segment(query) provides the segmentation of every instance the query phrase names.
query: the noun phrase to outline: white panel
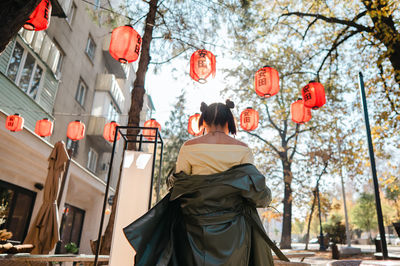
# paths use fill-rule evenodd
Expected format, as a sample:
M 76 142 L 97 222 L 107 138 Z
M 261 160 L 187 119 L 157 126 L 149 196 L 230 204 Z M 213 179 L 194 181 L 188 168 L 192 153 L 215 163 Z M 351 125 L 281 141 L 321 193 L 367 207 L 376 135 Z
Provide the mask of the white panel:
M 122 171 L 120 188 L 115 219 L 109 265 L 112 266 L 130 266 L 134 265 L 134 250 L 129 243 L 123 233 L 122 229 L 147 212 L 148 208 L 150 192 L 151 180 L 152 154 L 133 151 L 126 151 L 124 166 L 126 166 Z

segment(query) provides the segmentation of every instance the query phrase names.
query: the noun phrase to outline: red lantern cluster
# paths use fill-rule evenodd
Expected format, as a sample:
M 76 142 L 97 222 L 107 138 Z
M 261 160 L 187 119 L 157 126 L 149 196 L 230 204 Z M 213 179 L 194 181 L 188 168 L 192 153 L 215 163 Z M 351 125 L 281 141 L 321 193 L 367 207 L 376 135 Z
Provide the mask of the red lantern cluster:
M 51 136 L 53 129 L 53 125 L 52 121 L 51 121 L 46 118 L 43 119 L 38 121 L 37 120 L 35 127 L 35 133 L 40 136 L 43 137 Z
M 249 107 L 241 113 L 240 118 L 240 125 L 242 129 L 246 131 L 250 131 L 255 130 L 258 126 L 259 120 L 259 116 L 258 112 L 250 107 Z
M 156 132 L 156 130 L 154 129 L 143 129 L 143 134 L 145 138 L 151 141 L 155 140 Z M 161 131 L 161 125 L 154 119 L 150 119 L 144 123 L 144 127 L 154 128 L 158 128 L 159 131 Z
M 256 92 L 259 96 L 267 98 L 272 96 L 278 93 L 280 88 L 279 87 L 279 75 L 278 71 L 273 68 L 266 66 L 257 71 L 255 75 L 254 83 Z
M 312 118 L 311 109 L 305 106 L 304 104 L 304 100 L 300 99 L 295 102 L 291 104 L 291 115 L 292 121 L 296 122 L 294 123 L 302 124 L 309 121 Z
M 24 118 L 20 116 L 20 115 L 16 113 L 17 114 L 7 116 L 5 125 L 7 129 L 13 132 L 21 131 L 23 128 L 24 122 Z
M 28 21 L 26 21 L 23 27 L 27 30 L 36 31 L 41 31 L 47 29 L 49 25 L 50 21 L 52 7 L 50 1 L 51 0 L 42 0 L 35 9 L 30 16 Z
M 203 135 L 204 131 L 204 127 L 202 125 L 200 128 L 199 124 L 200 114 L 198 113 L 195 114 L 189 117 L 188 126 L 188 130 L 189 134 L 193 135 L 194 136 L 198 136 Z
M 75 141 L 83 139 L 85 134 L 85 124 L 83 123 L 79 120 L 75 120 L 75 121 L 69 123 L 67 130 L 67 137 L 72 140 Z
M 302 96 L 304 100 L 304 104 L 306 107 L 314 109 L 314 110 L 319 108 L 323 106 L 326 102 L 325 93 L 323 85 L 321 83 L 313 81 L 310 81 L 306 86 L 302 88 L 301 93 L 302 91 Z
M 110 45 L 109 50 L 111 56 L 115 59 L 122 63 L 130 63 L 136 61 L 139 57 L 142 40 L 141 36 L 140 36 L 132 26 L 126 25 L 127 26 L 122 26 L 115 28 L 112 32 Z
M 211 75 L 215 78 L 216 70 L 216 60 L 214 55 L 210 52 L 206 50 L 202 49 L 203 50 L 198 50 L 192 54 L 190 61 L 190 75 L 192 79 L 200 83 L 205 83 L 208 77 Z
M 103 136 L 106 140 L 110 142 L 114 142 L 115 136 L 116 127 L 120 125 L 114 121 L 110 121 L 112 122 L 106 124 L 103 131 Z M 117 140 L 121 139 L 120 138 L 120 134 L 118 131 Z

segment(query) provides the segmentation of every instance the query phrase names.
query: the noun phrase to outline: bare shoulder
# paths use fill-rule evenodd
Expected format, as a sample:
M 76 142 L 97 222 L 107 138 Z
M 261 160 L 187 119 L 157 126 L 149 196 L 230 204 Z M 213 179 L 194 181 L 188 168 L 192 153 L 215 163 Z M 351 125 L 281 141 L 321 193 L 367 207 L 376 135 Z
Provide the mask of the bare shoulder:
M 237 140 L 233 138 L 232 139 L 233 144 L 247 147 L 249 146 L 245 143 L 241 141 Z
M 196 144 L 205 143 L 203 140 L 203 136 L 195 138 L 194 138 L 187 141 L 183 144 L 185 146 L 192 145 Z

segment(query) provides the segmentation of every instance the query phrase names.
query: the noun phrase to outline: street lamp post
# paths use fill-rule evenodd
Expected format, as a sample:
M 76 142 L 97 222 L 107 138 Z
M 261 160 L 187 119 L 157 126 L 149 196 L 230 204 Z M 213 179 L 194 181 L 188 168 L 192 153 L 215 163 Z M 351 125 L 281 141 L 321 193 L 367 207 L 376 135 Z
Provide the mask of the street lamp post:
M 388 259 L 388 253 L 383 220 L 382 210 L 379 191 L 379 186 L 377 177 L 375 160 L 373 147 L 370 128 L 368 112 L 367 106 L 366 97 L 364 86 L 363 76 L 361 72 L 359 72 L 359 83 L 361 95 L 362 104 L 363 104 L 364 115 L 366 128 L 366 132 L 368 143 L 369 154 L 372 174 L 375 196 L 376 207 L 379 230 L 382 247 L 382 259 Z
M 321 251 L 325 251 L 326 249 L 325 245 L 324 244 L 324 239 L 322 227 L 321 210 L 320 202 L 319 189 L 319 185 L 317 185 L 316 190 L 317 197 L 318 203 L 319 218 L 320 226 L 320 246 L 319 250 Z

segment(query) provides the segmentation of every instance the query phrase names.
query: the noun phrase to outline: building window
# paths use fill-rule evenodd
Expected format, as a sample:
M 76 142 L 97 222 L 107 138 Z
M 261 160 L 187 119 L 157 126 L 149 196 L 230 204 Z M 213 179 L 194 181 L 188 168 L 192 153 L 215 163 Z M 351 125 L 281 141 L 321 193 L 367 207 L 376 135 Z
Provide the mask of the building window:
M 71 25 L 72 25 L 73 20 L 75 16 L 76 10 L 77 9 L 75 4 L 72 2 L 69 7 L 68 11 L 66 12 L 67 16 L 66 19 L 70 26 Z M 67 2 L 69 2 L 68 0 Z
M 80 80 L 78 84 L 78 85 L 75 97 L 76 101 L 82 106 L 84 106 L 85 98 L 87 90 L 87 87 L 85 83 L 81 80 Z
M 86 53 L 93 62 L 95 54 L 96 46 L 96 45 L 92 37 L 90 36 L 89 36 L 86 47 L 85 51 Z
M 22 243 L 27 233 L 36 196 L 36 193 L 32 191 L 23 188 L 0 180 L 0 229 L 5 229 L 13 233 L 11 240 L 17 241 Z
M 95 173 L 96 171 L 97 163 L 98 159 L 98 155 L 91 147 L 89 150 L 88 157 L 87 168 L 93 172 Z
M 20 87 L 24 92 L 28 94 L 31 98 L 36 99 L 37 94 L 40 87 L 43 73 L 43 67 L 38 64 L 38 62 L 32 54 L 25 49 L 23 47 L 19 42 L 15 42 L 14 50 L 10 59 L 7 71 L 7 75 L 10 79 L 14 81 L 16 85 Z
M 56 250 L 56 254 L 63 254 L 69 252 L 65 249 L 65 245 L 72 242 L 76 244 L 79 248 L 84 219 L 85 215 L 85 211 L 81 209 L 66 203 L 64 209 L 61 222 L 60 233 L 60 239 L 61 241 L 57 243 Z
M 107 119 L 110 121 L 114 121 L 119 122 L 119 114 L 115 105 L 112 101 L 111 101 L 109 105 L 109 107 L 107 115 Z

